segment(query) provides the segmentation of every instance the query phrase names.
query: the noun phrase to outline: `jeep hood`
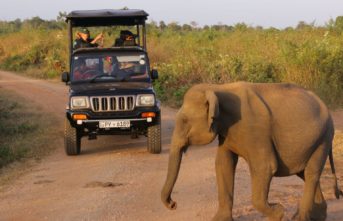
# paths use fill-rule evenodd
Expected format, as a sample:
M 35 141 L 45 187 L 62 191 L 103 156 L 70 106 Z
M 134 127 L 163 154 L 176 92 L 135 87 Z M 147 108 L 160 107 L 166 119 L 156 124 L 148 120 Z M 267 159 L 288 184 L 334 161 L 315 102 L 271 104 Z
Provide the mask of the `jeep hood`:
M 79 84 L 71 85 L 70 90 L 71 93 L 76 95 L 77 94 L 89 95 L 108 94 L 122 93 L 126 92 L 145 91 L 151 91 L 152 89 L 152 85 L 151 83 L 143 82 L 105 82 L 107 83 L 97 82 L 99 83 L 95 83 Z

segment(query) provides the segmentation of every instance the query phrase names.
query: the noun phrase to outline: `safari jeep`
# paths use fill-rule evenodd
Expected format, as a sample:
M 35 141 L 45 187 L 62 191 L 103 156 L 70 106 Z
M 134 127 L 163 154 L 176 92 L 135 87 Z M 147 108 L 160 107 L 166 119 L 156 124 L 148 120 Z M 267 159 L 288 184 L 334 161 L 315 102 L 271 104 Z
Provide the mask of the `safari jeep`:
M 149 59 L 146 48 L 146 35 L 145 24 L 148 14 L 142 10 L 83 10 L 81 11 L 73 11 L 67 16 L 70 57 L 70 71 L 62 73 L 62 81 L 69 85 L 69 99 L 66 110 L 65 129 L 65 150 L 67 155 L 78 155 L 81 151 L 81 138 L 96 139 L 98 135 L 130 135 L 132 139 L 142 135 L 147 136 L 147 148 L 148 152 L 156 154 L 161 152 L 161 118 L 160 103 L 157 99 L 151 82 L 159 77 L 156 70 L 150 70 Z M 110 47 L 93 47 L 73 49 L 73 32 L 75 28 L 86 27 L 99 27 L 101 26 L 121 27 L 126 26 L 134 29 L 136 33 L 130 44 L 114 45 Z

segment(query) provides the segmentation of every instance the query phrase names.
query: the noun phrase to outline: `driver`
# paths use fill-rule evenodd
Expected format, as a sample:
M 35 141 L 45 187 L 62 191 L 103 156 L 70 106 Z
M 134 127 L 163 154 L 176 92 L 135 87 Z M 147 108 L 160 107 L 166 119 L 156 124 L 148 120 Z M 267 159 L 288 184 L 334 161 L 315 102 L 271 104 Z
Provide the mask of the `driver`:
M 92 69 L 89 68 L 86 64 L 86 63 L 84 59 L 79 59 L 76 64 L 76 67 L 74 68 L 73 75 L 73 79 L 76 80 L 81 80 L 88 79 L 94 76 L 91 71 Z

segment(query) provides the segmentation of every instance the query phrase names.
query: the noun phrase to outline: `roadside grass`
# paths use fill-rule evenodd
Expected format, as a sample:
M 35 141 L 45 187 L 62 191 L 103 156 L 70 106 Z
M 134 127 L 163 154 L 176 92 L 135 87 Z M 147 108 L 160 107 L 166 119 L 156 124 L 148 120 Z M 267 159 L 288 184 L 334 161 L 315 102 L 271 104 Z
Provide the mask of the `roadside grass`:
M 2 41 L 0 44 L 0 68 L 6 70 L 15 71 L 20 73 L 24 73 L 29 76 L 37 78 L 46 79 L 56 78 L 65 68 L 68 54 L 68 46 L 65 40 L 66 36 L 66 31 L 54 30 L 55 31 L 37 30 L 21 30 L 21 31 L 2 36 Z
M 55 148 L 51 140 L 56 140 L 61 136 L 57 130 L 52 125 L 56 125 L 57 121 L 56 117 L 46 116 L 40 109 L 14 93 L 0 88 L 0 177 L 1 175 L 0 185 L 7 181 L 12 177 L 19 173 L 33 163 L 37 162 Z M 17 171 L 15 174 L 5 172 L 13 168 Z M 19 165 L 20 170 L 16 169 Z
M 192 86 L 199 83 L 225 83 L 239 81 L 244 81 L 260 83 L 267 82 L 288 82 L 297 84 L 313 91 L 323 99 L 332 108 L 343 107 L 343 31 L 333 29 L 329 26 L 323 27 L 308 26 L 294 29 L 261 29 L 250 27 L 236 27 L 226 30 L 212 28 L 206 29 L 175 29 L 171 26 L 165 29 L 149 23 L 147 41 L 151 66 L 159 71 L 159 80 L 153 82 L 160 101 L 170 106 L 179 107 L 185 92 Z M 57 78 L 63 71 L 68 70 L 68 41 L 66 29 L 47 30 L 23 29 L 19 31 L 1 35 L 0 50 L 0 68 L 25 74 L 32 77 L 46 79 Z M 93 34 L 104 31 L 106 47 L 112 44 L 117 34 L 104 30 L 91 30 Z

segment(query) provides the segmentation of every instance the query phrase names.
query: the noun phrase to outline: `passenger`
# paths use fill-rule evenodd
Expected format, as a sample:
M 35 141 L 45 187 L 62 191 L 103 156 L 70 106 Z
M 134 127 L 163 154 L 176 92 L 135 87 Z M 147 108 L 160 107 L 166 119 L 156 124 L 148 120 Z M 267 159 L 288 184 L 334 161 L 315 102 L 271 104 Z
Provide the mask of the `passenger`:
M 94 39 L 91 39 L 89 30 L 87 28 L 83 28 L 82 30 L 76 33 L 76 39 L 73 44 L 73 48 L 74 50 L 80 48 L 94 47 L 98 47 L 99 46 L 97 42 L 97 41 L 102 40 L 103 40 L 103 33 L 98 34 Z
M 137 46 L 135 38 L 136 40 L 137 35 L 135 35 L 130 31 L 126 30 L 122 30 L 120 33 L 120 37 L 116 39 L 114 45 L 115 47 L 128 46 Z
M 107 56 L 107 58 L 106 56 L 103 62 L 104 66 L 103 67 L 103 71 L 105 74 L 109 74 L 109 75 L 117 71 L 118 71 L 118 62 L 116 57 Z
M 133 68 L 135 66 L 134 62 L 124 61 L 125 62 L 121 62 L 120 65 L 120 70 L 127 70 L 127 71 L 132 69 L 129 68 Z

